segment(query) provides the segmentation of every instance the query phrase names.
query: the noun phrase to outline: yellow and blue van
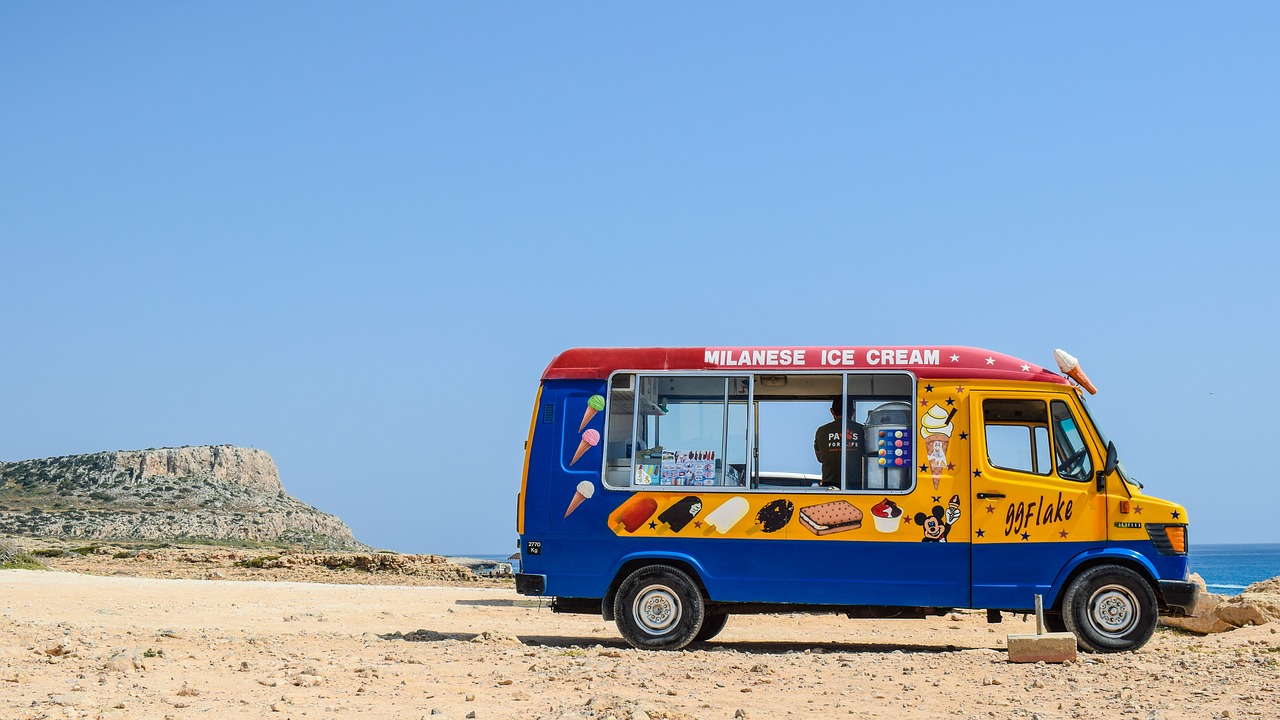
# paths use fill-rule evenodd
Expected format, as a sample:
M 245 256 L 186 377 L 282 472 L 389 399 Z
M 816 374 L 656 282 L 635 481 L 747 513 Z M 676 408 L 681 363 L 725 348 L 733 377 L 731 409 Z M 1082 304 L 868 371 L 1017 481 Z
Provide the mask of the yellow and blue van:
M 1183 506 L 1148 495 L 1129 478 L 1084 400 L 1095 389 L 1074 358 L 1056 350 L 1058 371 L 971 346 L 572 349 L 557 356 L 543 373 L 531 423 L 517 517 L 521 563 L 517 592 L 552 597 L 555 612 L 602 614 L 637 648 L 675 649 L 716 636 L 731 614 L 791 611 L 840 613 L 853 617 L 926 617 L 959 608 L 986 609 L 994 622 L 1002 611 L 1030 612 L 1041 595 L 1049 629 L 1073 632 L 1086 650 L 1106 652 L 1136 649 L 1150 639 L 1160 614 L 1185 614 L 1195 603 L 1196 587 L 1188 581 L 1188 516 Z

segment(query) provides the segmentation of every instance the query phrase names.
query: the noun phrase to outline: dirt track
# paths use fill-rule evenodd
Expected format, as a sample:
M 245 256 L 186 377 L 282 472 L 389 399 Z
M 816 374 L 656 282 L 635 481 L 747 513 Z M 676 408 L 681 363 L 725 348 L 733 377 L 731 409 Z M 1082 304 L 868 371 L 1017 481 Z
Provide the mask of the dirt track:
M 1124 655 L 1088 656 L 1067 666 L 1009 665 L 1002 650 L 1006 634 L 1031 631 L 1031 624 L 1014 618 L 989 626 L 980 612 L 916 621 L 858 621 L 828 616 L 734 616 L 718 640 L 681 653 L 632 651 L 599 617 L 555 615 L 502 588 L 418 587 L 159 579 L 13 570 L 0 572 L 3 601 L 0 637 L 0 718 L 259 718 L 422 718 L 436 709 L 453 718 L 640 718 L 895 717 L 1186 718 L 1280 715 L 1280 636 L 1268 625 L 1202 638 L 1162 629 L 1144 650 Z

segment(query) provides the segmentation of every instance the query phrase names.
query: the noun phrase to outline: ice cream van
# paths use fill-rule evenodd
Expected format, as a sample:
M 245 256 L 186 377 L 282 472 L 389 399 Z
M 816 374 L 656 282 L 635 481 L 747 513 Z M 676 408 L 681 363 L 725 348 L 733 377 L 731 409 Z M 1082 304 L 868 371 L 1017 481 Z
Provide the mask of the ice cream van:
M 732 614 L 792 611 L 840 614 L 855 618 L 928 617 L 960 608 L 986 609 L 992 623 L 1004 612 L 1030 612 L 1041 595 L 1048 629 L 1073 632 L 1085 650 L 1107 652 L 1137 649 L 1151 637 L 1160 614 L 1187 614 L 1197 590 L 1188 580 L 1188 515 L 1184 506 L 1149 495 L 1127 474 L 1085 400 L 1096 389 L 1070 354 L 1055 350 L 1055 369 L 971 346 L 889 347 L 756 347 L 573 349 L 558 355 L 543 372 L 528 436 L 517 516 L 521 569 L 515 584 L 520 594 L 551 597 L 555 612 L 601 614 L 636 648 L 676 649 L 717 636 Z

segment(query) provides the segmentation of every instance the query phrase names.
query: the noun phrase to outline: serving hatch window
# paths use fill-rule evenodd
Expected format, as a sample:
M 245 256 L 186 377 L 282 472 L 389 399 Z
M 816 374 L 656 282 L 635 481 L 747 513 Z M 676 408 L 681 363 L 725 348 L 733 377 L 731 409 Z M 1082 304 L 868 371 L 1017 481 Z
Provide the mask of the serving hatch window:
M 915 485 L 912 407 L 914 378 L 906 373 L 815 373 L 734 375 L 621 373 L 610 379 L 605 484 L 620 488 L 653 488 L 665 486 L 699 486 L 769 491 L 829 491 L 907 492 Z M 897 431 L 900 442 L 880 448 L 873 434 Z

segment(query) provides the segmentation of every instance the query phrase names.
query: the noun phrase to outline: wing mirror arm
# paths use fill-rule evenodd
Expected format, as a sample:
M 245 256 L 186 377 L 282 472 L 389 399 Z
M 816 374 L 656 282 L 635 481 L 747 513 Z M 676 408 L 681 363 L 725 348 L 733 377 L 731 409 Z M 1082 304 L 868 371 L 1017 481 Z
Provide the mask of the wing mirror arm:
M 1098 492 L 1104 492 L 1106 488 L 1106 478 L 1115 471 L 1118 463 L 1118 453 L 1116 448 L 1114 442 L 1109 442 L 1106 451 L 1106 457 L 1104 469 L 1097 472 L 1096 475 L 1097 488 Z

